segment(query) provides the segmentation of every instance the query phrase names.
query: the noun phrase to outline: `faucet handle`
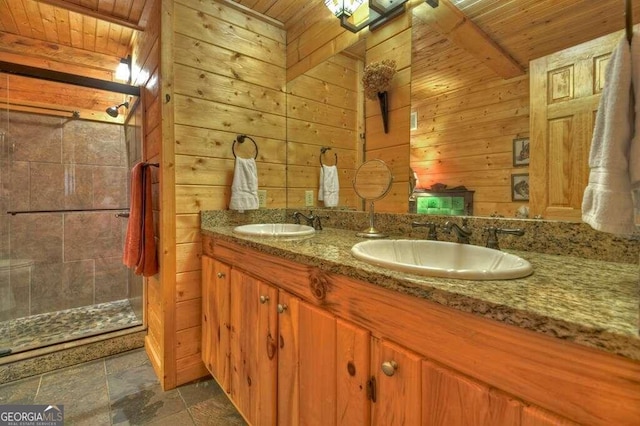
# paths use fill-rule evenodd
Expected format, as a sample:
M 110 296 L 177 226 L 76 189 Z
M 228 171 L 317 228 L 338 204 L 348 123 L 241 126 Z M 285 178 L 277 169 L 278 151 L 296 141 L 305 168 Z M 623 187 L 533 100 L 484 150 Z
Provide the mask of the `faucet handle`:
M 495 249 L 500 250 L 498 242 L 498 234 L 508 234 L 513 235 L 520 236 L 524 235 L 524 230 L 519 228 L 511 229 L 505 228 L 501 228 L 491 226 L 483 229 L 487 235 L 486 247 Z
M 428 234 L 427 238 L 430 240 L 437 240 L 436 224 L 433 222 L 419 222 L 415 221 L 411 223 L 413 228 L 420 227 L 427 227 L 428 229 Z
M 314 216 L 310 216 L 313 217 L 313 226 L 315 230 L 319 231 L 323 229 L 322 227 L 321 220 L 322 218 L 327 219 L 330 217 L 328 216 L 323 216 L 318 215 Z

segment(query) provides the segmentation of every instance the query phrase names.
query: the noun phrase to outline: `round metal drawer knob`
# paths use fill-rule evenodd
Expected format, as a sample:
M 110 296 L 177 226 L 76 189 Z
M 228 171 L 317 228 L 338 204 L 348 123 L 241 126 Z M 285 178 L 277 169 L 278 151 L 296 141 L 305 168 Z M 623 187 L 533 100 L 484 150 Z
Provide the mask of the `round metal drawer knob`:
M 270 299 L 269 296 L 261 295 L 259 298 L 261 304 L 265 304 Z
M 385 361 L 387 362 L 383 362 L 381 368 L 384 374 L 388 376 L 393 376 L 398 367 L 398 364 L 394 361 Z
M 218 278 L 223 278 L 225 277 L 225 273 L 221 272 L 218 272 L 217 275 Z
M 287 311 L 288 306 L 285 304 L 279 304 L 278 303 L 277 308 L 278 313 L 283 313 L 286 309 Z

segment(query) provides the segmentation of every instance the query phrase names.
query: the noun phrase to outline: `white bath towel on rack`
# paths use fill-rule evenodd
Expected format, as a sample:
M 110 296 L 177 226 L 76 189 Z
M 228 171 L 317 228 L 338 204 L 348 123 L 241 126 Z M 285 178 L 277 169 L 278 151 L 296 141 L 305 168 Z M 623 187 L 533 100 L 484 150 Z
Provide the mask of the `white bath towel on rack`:
M 325 207 L 334 207 L 338 205 L 339 199 L 339 182 L 337 166 L 333 165 L 331 166 L 321 165 L 320 172 L 320 176 L 318 196 L 318 201 L 323 201 Z
M 613 52 L 606 69 L 606 80 L 598 108 L 589 159 L 590 172 L 588 185 L 584 193 L 582 208 L 582 219 L 596 230 L 616 234 L 630 234 L 635 230 L 631 181 L 631 175 L 636 175 L 636 185 L 640 171 L 631 169 L 638 167 L 637 161 L 630 161 L 633 144 L 637 146 L 640 135 L 633 136 L 634 130 L 634 117 L 631 93 L 632 74 L 640 76 L 640 41 L 636 35 L 631 50 L 626 38 L 622 38 Z M 640 102 L 640 78 L 636 78 L 636 102 Z M 640 114 L 636 112 L 635 117 L 640 119 Z M 640 131 L 640 126 L 636 126 L 636 131 Z
M 229 208 L 241 212 L 245 210 L 254 210 L 259 208 L 258 189 L 258 181 L 256 164 L 254 158 L 244 158 L 236 157 L 234 175 L 231 190 L 231 196 Z

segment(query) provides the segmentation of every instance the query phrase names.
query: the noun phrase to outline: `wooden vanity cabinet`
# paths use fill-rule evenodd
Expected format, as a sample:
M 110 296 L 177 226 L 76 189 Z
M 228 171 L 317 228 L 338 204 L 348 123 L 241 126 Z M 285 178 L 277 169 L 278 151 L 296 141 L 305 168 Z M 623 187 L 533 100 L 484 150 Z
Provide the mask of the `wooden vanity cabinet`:
M 248 422 L 253 425 L 369 425 L 370 409 L 367 394 L 367 381 L 369 377 L 369 332 L 345 321 L 338 320 L 335 316 L 261 280 L 207 256 L 203 256 L 203 359 L 208 369 L 225 390 Z
M 592 349 L 482 318 L 344 276 L 326 273 L 316 268 L 205 236 L 203 248 L 203 360 L 251 424 L 304 425 L 442 425 L 539 426 L 584 424 L 605 425 L 637 425 L 640 419 L 640 363 Z

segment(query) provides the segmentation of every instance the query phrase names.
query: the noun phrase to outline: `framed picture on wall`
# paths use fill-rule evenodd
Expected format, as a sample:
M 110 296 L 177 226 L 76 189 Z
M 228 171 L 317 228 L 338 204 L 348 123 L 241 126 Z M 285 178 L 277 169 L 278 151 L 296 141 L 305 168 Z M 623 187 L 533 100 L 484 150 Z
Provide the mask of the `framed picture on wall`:
M 529 173 L 525 174 L 511 174 L 511 187 L 512 201 L 529 201 Z
M 529 165 L 530 156 L 529 155 L 529 138 L 517 138 L 513 140 L 513 166 L 516 167 L 525 166 Z

